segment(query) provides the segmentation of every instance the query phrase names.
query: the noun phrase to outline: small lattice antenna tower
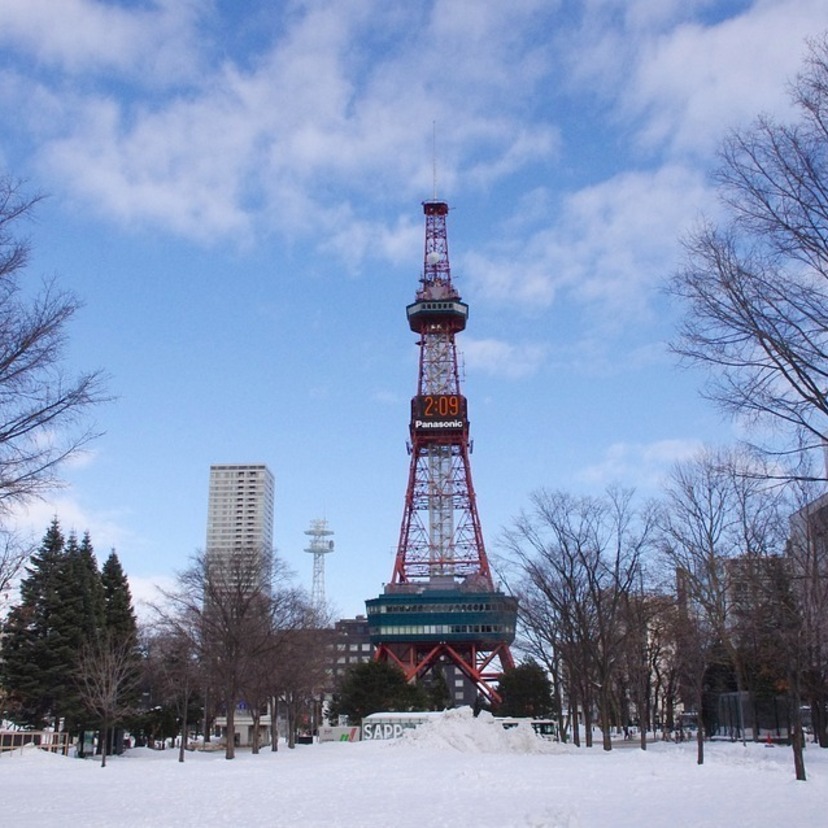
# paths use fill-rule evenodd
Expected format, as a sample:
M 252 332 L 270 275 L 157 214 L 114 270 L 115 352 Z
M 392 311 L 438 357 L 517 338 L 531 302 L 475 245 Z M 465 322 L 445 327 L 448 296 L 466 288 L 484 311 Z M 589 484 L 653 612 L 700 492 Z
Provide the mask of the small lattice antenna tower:
M 304 551 L 313 555 L 313 568 L 311 598 L 311 602 L 314 609 L 323 609 L 326 601 L 325 588 L 325 572 L 324 555 L 334 552 L 334 541 L 327 539 L 334 534 L 328 527 L 326 519 L 316 519 L 311 522 L 310 528 L 304 532 L 312 538 L 310 544 Z

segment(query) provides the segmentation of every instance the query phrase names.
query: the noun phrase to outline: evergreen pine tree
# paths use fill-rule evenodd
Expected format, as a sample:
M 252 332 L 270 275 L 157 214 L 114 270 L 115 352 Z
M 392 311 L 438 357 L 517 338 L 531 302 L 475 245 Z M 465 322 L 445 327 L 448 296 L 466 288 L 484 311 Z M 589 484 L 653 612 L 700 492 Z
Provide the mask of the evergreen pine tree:
M 138 709 L 141 693 L 140 678 L 143 668 L 144 655 L 139 644 L 138 627 L 128 580 L 114 548 L 103 565 L 101 577 L 105 600 L 105 624 L 112 647 L 129 650 L 133 668 L 129 673 L 124 675 L 124 692 L 121 699 L 121 705 Z M 113 748 L 113 752 L 117 752 L 118 748 L 117 743 Z M 121 741 L 116 730 L 117 742 Z
M 136 621 L 128 582 L 116 554 L 112 551 L 100 573 L 88 532 L 79 542 L 74 532 L 65 539 L 56 517 L 49 527 L 38 550 L 31 558 L 20 591 L 20 602 L 11 611 L 4 627 L 0 655 L 0 681 L 5 691 L 5 716 L 17 722 L 39 728 L 52 723 L 74 734 L 98 723 L 91 720 L 78 685 L 78 671 L 82 658 L 89 660 L 89 652 L 114 652 L 125 647 L 134 651 L 136 676 L 140 667 Z M 122 685 L 132 687 L 135 683 L 134 676 L 127 676 Z
M 119 643 L 134 641 L 137 636 L 137 622 L 132 603 L 132 598 L 127 578 L 122 568 L 114 548 L 103 565 L 101 576 L 104 598 L 104 624 L 110 636 Z
M 49 527 L 38 550 L 32 557 L 26 569 L 27 577 L 21 582 L 20 603 L 12 609 L 5 625 L 0 666 L 0 679 L 6 691 L 8 717 L 34 727 L 42 727 L 53 716 L 62 687 L 67 681 L 65 664 L 60 661 L 64 655 L 58 644 L 61 635 L 57 626 L 62 588 L 61 581 L 65 571 L 65 542 L 56 517 Z
M 80 610 L 82 621 L 83 639 L 82 643 L 98 639 L 106 626 L 106 600 L 103 582 L 88 532 L 86 532 L 77 548 L 75 562 L 77 587 L 81 598 L 80 605 Z
M 497 710 L 499 716 L 546 718 L 554 714 L 554 706 L 551 683 L 546 671 L 532 659 L 505 671 L 499 681 L 499 691 L 503 699 Z
M 59 587 L 59 619 L 55 626 L 59 634 L 54 645 L 59 648 L 60 662 L 66 669 L 62 684 L 62 691 L 56 698 L 56 713 L 63 719 L 65 728 L 74 734 L 79 730 L 87 718 L 74 677 L 80 654 L 86 646 L 97 641 L 103 631 L 104 619 L 104 604 L 103 589 L 95 555 L 87 533 L 79 544 L 73 532 L 67 539 L 65 550 L 64 572 Z
M 104 632 L 106 619 L 104 589 L 89 535 L 85 534 L 80 544 L 74 532 L 65 539 L 56 517 L 46 533 L 39 549 L 32 557 L 20 589 L 20 602 L 10 613 L 6 625 L 0 661 L 0 678 L 7 695 L 6 714 L 12 719 L 36 728 L 51 724 L 75 733 L 80 729 L 87 718 L 74 677 L 81 653 L 87 645 L 98 641 Z
M 123 691 L 120 695 L 119 703 L 123 709 L 130 707 L 136 710 L 139 702 L 141 690 L 139 678 L 142 670 L 142 655 L 139 643 L 137 622 L 132 602 L 130 587 L 114 548 L 102 567 L 101 580 L 103 587 L 105 607 L 105 626 L 110 648 L 128 655 L 132 668 L 122 672 Z M 112 748 L 113 753 L 120 752 L 121 730 L 117 728 L 113 733 L 114 738 Z

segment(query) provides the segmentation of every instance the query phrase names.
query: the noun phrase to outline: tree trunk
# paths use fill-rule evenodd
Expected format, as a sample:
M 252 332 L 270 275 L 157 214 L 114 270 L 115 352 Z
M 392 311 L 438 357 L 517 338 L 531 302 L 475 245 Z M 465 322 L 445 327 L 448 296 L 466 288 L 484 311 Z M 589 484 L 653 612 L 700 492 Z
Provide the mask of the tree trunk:
M 590 697 L 585 696 L 583 708 L 586 747 L 591 748 L 593 745 L 593 734 L 592 701 Z
M 697 708 L 698 712 L 697 717 L 697 728 L 696 732 L 697 748 L 697 765 L 703 765 L 704 761 L 704 733 L 702 712 L 703 708 L 703 691 L 701 686 L 698 691 Z
M 271 713 L 271 752 L 277 752 L 279 735 L 278 730 L 278 696 L 274 696 L 270 699 Z
M 791 683 L 792 691 L 791 705 L 792 709 L 790 718 L 791 724 L 791 743 L 794 761 L 796 781 L 806 781 L 806 776 L 804 758 L 804 738 L 801 714 L 801 700 L 800 687 L 797 674 L 793 674 Z
M 296 744 L 296 706 L 295 702 L 292 698 L 286 702 L 287 712 L 288 740 L 288 749 L 294 749 Z
M 261 713 L 257 707 L 255 713 L 251 712 L 253 732 L 252 731 L 251 752 L 254 755 L 258 755 L 260 751 L 260 741 L 259 730 L 261 717 Z
M 746 730 L 744 718 L 743 689 L 743 685 L 741 675 L 740 665 L 737 659 L 732 656 L 735 669 L 735 674 L 737 686 L 738 714 L 739 728 L 741 732 L 742 745 L 746 746 Z M 758 727 L 753 728 L 757 733 L 754 734 L 754 740 L 757 739 Z M 699 711 L 700 720 L 702 708 L 700 706 Z M 701 729 L 701 719 L 698 723 Z
M 797 781 L 806 781 L 806 775 L 804 759 L 803 742 L 803 734 L 801 721 L 794 721 L 791 743 L 794 761 L 795 775 Z M 796 713 L 794 718 L 799 719 L 799 717 Z
M 612 751 L 610 709 L 610 701 L 606 692 L 604 692 L 604 685 L 602 685 L 600 694 L 602 741 L 603 750 L 608 751 Z
M 211 722 L 209 712 L 209 688 L 205 688 L 204 693 L 203 718 L 203 724 L 202 728 L 203 732 L 203 737 L 205 745 L 210 742 L 211 738 L 210 729 Z
M 561 685 L 561 678 L 559 670 L 555 669 L 552 673 L 553 683 L 553 699 L 555 707 L 559 737 L 561 741 L 565 741 L 565 731 L 564 712 Z
M 104 719 L 102 725 L 101 732 L 101 758 L 102 756 L 101 767 L 106 767 L 106 762 L 108 742 L 108 728 L 106 719 Z
M 185 754 L 187 739 L 188 700 L 188 694 L 184 694 L 182 721 L 180 731 L 180 739 L 179 756 L 178 761 L 182 764 L 185 760 Z
M 652 697 L 649 683 L 646 679 L 643 684 L 643 692 L 642 694 L 643 708 L 639 713 L 639 728 L 640 748 L 647 751 L 647 736 L 652 712 L 651 710 L 652 706 L 651 701 Z
M 821 748 L 828 748 L 828 723 L 826 719 L 825 713 L 828 703 L 825 692 L 821 692 L 816 694 L 812 697 L 811 704 L 812 723 L 817 742 Z
M 667 697 L 664 715 L 664 720 L 662 723 L 662 737 L 666 742 L 670 737 L 670 733 L 674 730 L 675 716 L 675 699 L 671 681 L 671 686 L 669 694 Z
M 227 701 L 226 732 L 225 759 L 230 760 L 235 758 L 235 701 Z M 235 695 L 231 695 L 228 699 L 235 699 Z
M 573 744 L 577 747 L 581 747 L 580 732 L 580 724 L 578 714 L 578 705 L 577 694 L 573 693 L 569 701 L 569 714 L 572 730 L 572 736 Z

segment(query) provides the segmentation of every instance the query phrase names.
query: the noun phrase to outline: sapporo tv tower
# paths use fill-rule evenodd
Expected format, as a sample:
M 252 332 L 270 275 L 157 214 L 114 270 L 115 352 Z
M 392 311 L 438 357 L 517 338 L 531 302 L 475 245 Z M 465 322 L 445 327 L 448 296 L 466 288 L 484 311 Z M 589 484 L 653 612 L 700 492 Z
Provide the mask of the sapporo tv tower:
M 455 336 L 466 327 L 468 308 L 451 282 L 446 226 L 447 204 L 438 200 L 424 202 L 425 226 L 424 271 L 415 301 L 406 307 L 409 326 L 418 336 L 419 360 L 417 391 L 411 402 L 410 439 L 410 468 L 403 515 L 392 579 L 380 597 L 366 601 L 370 634 L 377 660 L 391 662 L 402 668 L 409 680 L 419 680 L 452 664 L 489 703 L 500 702 L 496 684 L 503 670 L 514 666 L 509 646 L 514 641 L 517 600 L 495 589 L 484 546 L 472 480 L 467 402 L 461 391 Z

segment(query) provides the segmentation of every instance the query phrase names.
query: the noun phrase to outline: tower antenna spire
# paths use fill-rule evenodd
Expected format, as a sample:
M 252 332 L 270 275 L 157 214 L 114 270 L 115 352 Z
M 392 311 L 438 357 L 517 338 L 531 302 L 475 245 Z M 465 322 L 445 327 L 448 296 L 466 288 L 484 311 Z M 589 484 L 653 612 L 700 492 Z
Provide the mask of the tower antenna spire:
M 437 173 L 436 150 L 436 121 L 432 121 L 432 153 L 433 191 L 432 200 L 437 201 Z

